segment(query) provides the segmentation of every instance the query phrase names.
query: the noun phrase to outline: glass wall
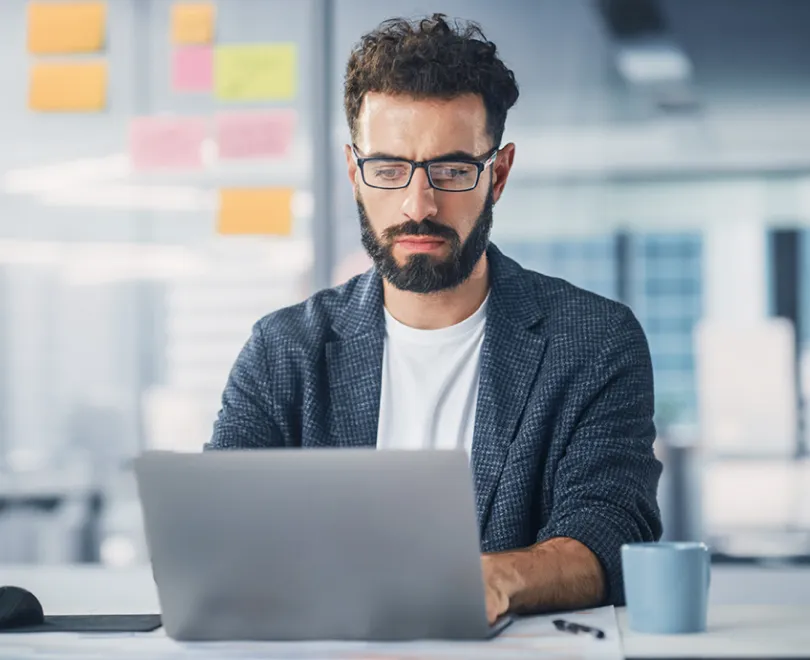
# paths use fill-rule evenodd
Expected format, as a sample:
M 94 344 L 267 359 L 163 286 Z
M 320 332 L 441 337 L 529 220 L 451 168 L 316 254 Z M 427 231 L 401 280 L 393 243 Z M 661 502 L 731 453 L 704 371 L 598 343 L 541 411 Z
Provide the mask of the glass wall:
M 233 0 L 216 3 L 214 45 L 293 44 L 298 87 L 290 98 L 276 100 L 222 99 L 212 91 L 190 89 L 179 77 L 171 1 L 158 0 L 113 0 L 106 3 L 105 45 L 100 55 L 63 56 L 59 62 L 102 60 L 108 68 L 107 104 L 101 113 L 37 112 L 28 109 L 29 74 L 37 64 L 58 58 L 27 53 L 28 2 L 9 0 L 0 4 L 0 79 L 5 93 L 0 99 L 0 339 L 0 495 L 7 506 L 0 508 L 0 561 L 144 561 L 137 501 L 124 462 L 144 448 L 198 450 L 209 437 L 227 372 L 255 322 L 270 311 L 302 300 L 313 291 L 312 182 L 311 172 L 313 89 L 307 84 L 313 68 L 313 2 Z M 292 226 L 288 236 L 225 234 L 218 224 L 221 189 L 291 188 Z M 292 110 L 295 117 L 286 156 L 225 159 L 214 139 L 218 119 Z M 136 121 L 176 119 L 180 128 L 165 128 L 163 151 L 153 151 L 149 167 L 139 166 L 134 155 Z M 207 122 L 199 163 L 185 167 L 172 166 L 170 149 L 182 147 L 182 127 Z
M 346 59 L 357 38 L 387 17 L 441 12 L 478 21 L 515 72 L 522 94 L 508 121 L 505 140 L 517 144 L 514 172 L 495 210 L 494 242 L 518 263 L 630 305 L 647 333 L 655 371 L 659 452 L 666 465 L 660 496 L 670 537 L 707 538 L 719 554 L 739 557 L 810 554 L 810 492 L 803 413 L 810 388 L 810 130 L 810 3 L 799 0 L 649 0 L 643 3 L 660 16 L 653 26 L 636 25 L 611 4 L 584 0 L 397 2 L 390 0 L 218 0 L 215 41 L 225 44 L 294 43 L 298 89 L 288 101 L 227 103 L 210 94 L 178 92 L 172 79 L 171 0 L 108 0 L 109 105 L 105 112 L 75 115 L 31 113 L 26 106 L 31 55 L 26 52 L 26 0 L 0 2 L 0 120 L 0 493 L 7 504 L 0 517 L 0 561 L 103 561 L 116 564 L 145 561 L 138 506 L 124 461 L 145 447 L 198 451 L 209 434 L 229 367 L 256 319 L 273 310 L 300 300 L 328 282 L 314 272 L 332 262 L 335 283 L 367 268 L 342 152 L 349 136 L 342 113 L 342 78 Z M 214 117 L 223 111 L 293 109 L 297 118 L 288 155 L 226 164 L 208 140 L 202 167 L 190 172 L 134 171 L 127 148 L 132 120 L 141 117 Z M 224 236 L 217 232 L 217 190 L 241 186 L 281 186 L 295 190 L 289 236 Z M 320 112 L 333 147 L 312 169 Z M 330 49 L 322 105 L 315 54 Z M 316 189 L 326 190 L 327 210 L 314 214 Z M 327 35 L 316 33 L 317 17 L 327 17 Z

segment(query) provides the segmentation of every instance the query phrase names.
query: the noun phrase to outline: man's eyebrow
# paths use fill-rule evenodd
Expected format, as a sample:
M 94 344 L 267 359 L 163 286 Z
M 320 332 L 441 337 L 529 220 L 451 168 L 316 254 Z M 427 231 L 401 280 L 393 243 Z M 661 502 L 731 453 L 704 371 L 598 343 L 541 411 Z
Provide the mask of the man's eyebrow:
M 436 161 L 444 161 L 457 159 L 464 160 L 476 160 L 477 156 L 462 150 L 458 150 L 436 156 L 427 160 Z M 362 157 L 367 158 L 379 158 L 401 160 L 410 160 L 402 156 L 378 151 Z
M 456 151 L 443 154 L 438 156 L 430 160 L 452 160 L 456 159 L 467 160 L 476 160 L 476 155 L 470 153 L 465 151 Z
M 388 153 L 378 151 L 375 151 L 361 157 L 368 158 L 378 158 L 393 159 L 408 160 L 403 157 Z

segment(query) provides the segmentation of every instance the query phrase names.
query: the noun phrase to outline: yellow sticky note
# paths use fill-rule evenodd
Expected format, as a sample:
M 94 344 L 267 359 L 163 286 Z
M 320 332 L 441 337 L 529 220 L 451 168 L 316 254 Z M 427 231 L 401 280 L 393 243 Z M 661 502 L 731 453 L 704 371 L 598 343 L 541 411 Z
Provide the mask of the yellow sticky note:
M 296 63 L 297 57 L 295 44 L 289 43 L 258 45 L 229 45 L 217 47 L 215 55 L 215 94 L 220 100 L 237 101 L 251 101 L 291 99 L 296 93 Z
M 105 61 L 77 61 L 75 62 L 37 62 L 32 65 L 29 84 L 29 109 L 37 111 L 66 112 L 90 112 L 103 110 L 106 106 L 107 78 L 107 66 Z
M 294 190 L 287 188 L 231 188 L 220 190 L 219 199 L 218 232 L 222 234 L 237 235 L 259 234 L 290 235 L 292 230 L 292 218 L 291 203 Z
M 100 52 L 105 43 L 106 4 L 101 2 L 54 3 L 42 2 L 33 2 L 28 5 L 28 49 L 30 53 L 40 55 Z
M 214 35 L 215 9 L 214 4 L 203 2 L 198 3 L 179 3 L 172 6 L 171 21 L 172 42 L 178 45 L 201 44 L 208 44 L 212 43 Z

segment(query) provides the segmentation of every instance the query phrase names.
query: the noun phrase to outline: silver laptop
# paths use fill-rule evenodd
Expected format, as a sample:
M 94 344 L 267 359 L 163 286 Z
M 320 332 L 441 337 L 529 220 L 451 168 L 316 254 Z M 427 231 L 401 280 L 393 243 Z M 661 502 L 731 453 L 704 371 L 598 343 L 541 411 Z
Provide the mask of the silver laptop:
M 492 626 L 487 623 L 471 472 L 465 451 L 378 451 L 371 449 L 277 449 L 187 454 L 148 451 L 134 462 L 146 533 L 165 631 L 172 638 L 185 641 L 220 640 L 350 640 L 482 639 L 494 636 L 511 621 L 507 617 Z

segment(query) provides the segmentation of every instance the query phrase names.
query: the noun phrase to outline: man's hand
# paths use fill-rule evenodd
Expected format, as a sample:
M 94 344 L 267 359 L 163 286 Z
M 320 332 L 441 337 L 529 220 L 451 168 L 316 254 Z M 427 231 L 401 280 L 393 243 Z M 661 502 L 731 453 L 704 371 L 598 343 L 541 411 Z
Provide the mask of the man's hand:
M 554 538 L 523 549 L 481 555 L 487 614 L 490 624 L 506 612 L 522 614 L 553 610 L 585 608 L 599 605 L 605 599 L 605 578 L 599 561 L 589 549 L 578 541 L 568 538 Z
M 510 610 L 511 599 L 517 590 L 517 577 L 514 572 L 511 559 L 507 553 L 501 554 L 485 554 L 481 556 L 485 590 L 487 618 L 490 624 L 494 623 L 498 617 Z

